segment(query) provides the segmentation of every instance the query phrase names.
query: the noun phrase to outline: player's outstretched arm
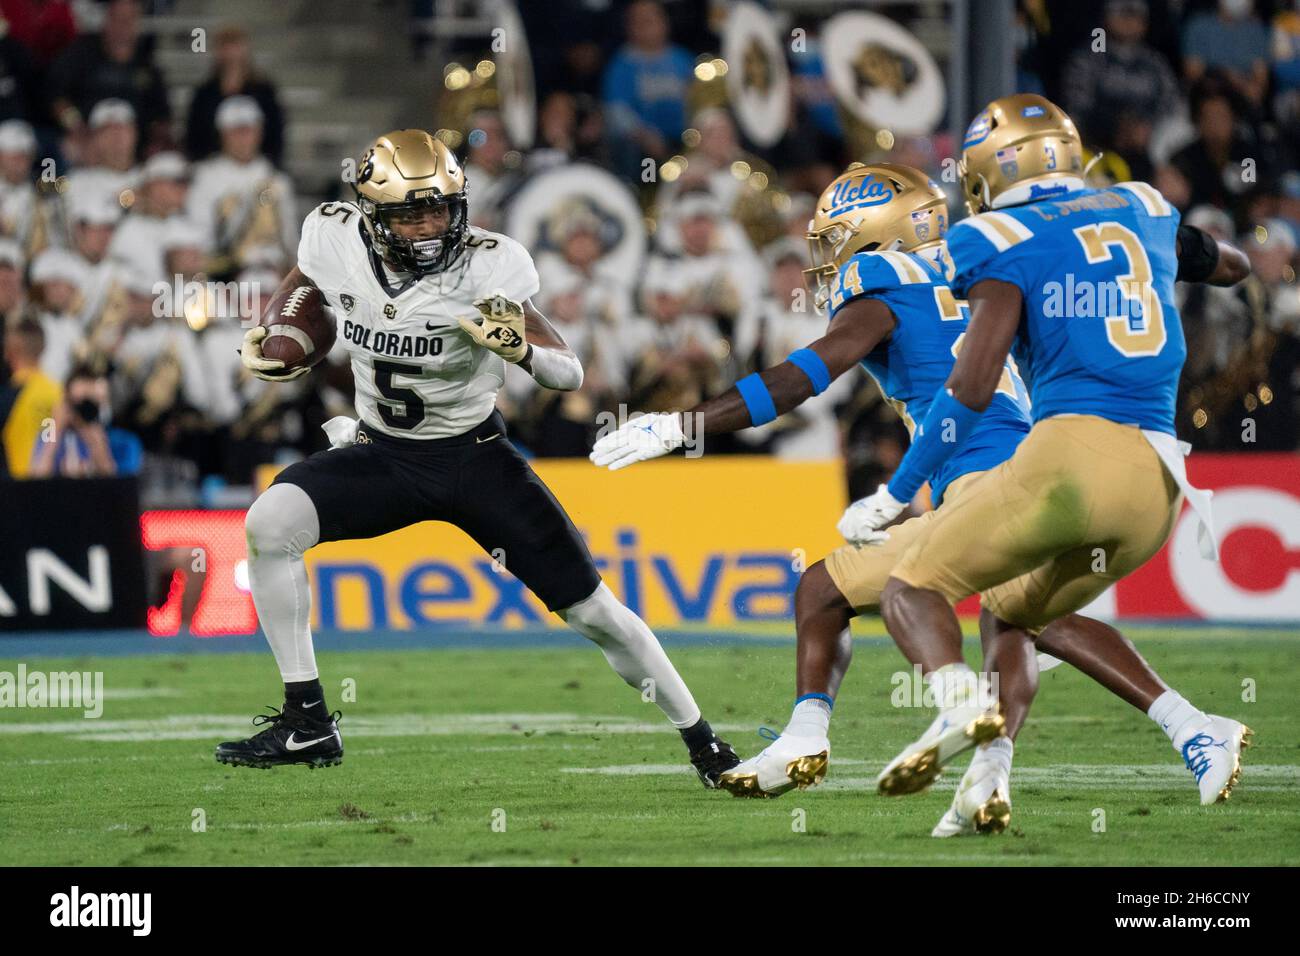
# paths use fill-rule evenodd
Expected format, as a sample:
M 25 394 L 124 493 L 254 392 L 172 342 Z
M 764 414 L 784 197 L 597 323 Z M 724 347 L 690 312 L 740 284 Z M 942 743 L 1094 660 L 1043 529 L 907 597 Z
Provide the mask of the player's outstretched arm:
M 690 409 L 684 414 L 697 416 L 705 434 L 729 433 L 754 425 L 764 424 L 792 410 L 821 391 L 868 355 L 894 329 L 895 319 L 889 307 L 881 300 L 864 298 L 849 302 L 837 312 L 825 335 L 779 364 L 743 379 L 725 392 Z M 814 353 L 815 361 L 799 353 Z
M 569 347 L 559 332 L 529 299 L 523 303 L 525 332 L 528 348 L 524 357 L 518 364 L 534 377 L 537 382 L 545 387 L 563 391 L 572 391 L 581 387 L 583 380 L 583 370 L 579 360 Z
M 681 417 L 690 415 L 697 436 L 726 433 L 768 423 L 825 390 L 831 382 L 864 358 L 891 332 L 896 322 L 890 309 L 881 300 L 864 298 L 849 302 L 836 312 L 826 335 L 774 367 L 746 377 L 725 392 L 682 413 L 658 413 L 633 419 L 597 441 L 589 458 L 597 465 L 615 470 L 668 453 L 685 444 Z
M 261 343 L 268 333 L 266 325 L 260 324 L 246 331 L 240 351 L 242 364 L 256 377 L 273 382 L 288 382 L 306 374 L 312 369 L 307 365 L 284 373 L 284 361 L 263 357 Z M 271 298 L 271 302 L 279 301 L 282 293 L 286 294 L 299 287 L 315 287 L 315 283 L 295 265 L 282 281 Z
M 692 416 L 696 435 L 736 432 L 751 425 L 764 425 L 823 392 L 830 384 L 863 359 L 893 330 L 894 318 L 888 306 L 879 300 L 862 298 L 845 304 L 835 316 L 827 333 L 805 349 L 794 350 L 786 361 L 741 379 L 725 392 L 684 412 L 658 412 L 627 421 L 614 431 L 597 439 L 589 457 L 595 463 L 612 471 L 667 454 L 685 444 L 686 438 L 681 426 L 682 415 Z
M 1176 240 L 1178 270 L 1176 278 L 1180 281 L 1197 282 L 1220 286 L 1231 286 L 1245 279 L 1252 272 L 1248 257 L 1240 250 L 1229 244 L 1216 240 L 1204 231 L 1196 227 L 1183 224 L 1178 229 Z

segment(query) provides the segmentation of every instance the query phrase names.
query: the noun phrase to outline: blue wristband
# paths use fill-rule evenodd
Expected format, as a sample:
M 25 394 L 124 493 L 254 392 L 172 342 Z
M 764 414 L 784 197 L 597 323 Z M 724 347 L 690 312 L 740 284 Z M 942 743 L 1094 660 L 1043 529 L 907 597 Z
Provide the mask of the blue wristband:
M 758 373 L 754 373 L 736 382 L 736 386 L 750 414 L 751 425 L 758 426 L 771 422 L 777 417 L 775 406 L 766 385 Z
M 801 348 L 788 355 L 787 360 L 803 371 L 810 381 L 812 385 L 814 395 L 820 395 L 830 384 L 832 379 L 830 373 L 821 357 L 809 348 Z
M 887 487 L 890 494 L 899 501 L 910 501 L 916 494 L 922 484 L 936 474 L 942 466 L 961 446 L 980 420 L 982 413 L 969 408 L 953 397 L 946 387 L 942 387 L 934 398 L 923 422 L 914 435 L 911 445 Z

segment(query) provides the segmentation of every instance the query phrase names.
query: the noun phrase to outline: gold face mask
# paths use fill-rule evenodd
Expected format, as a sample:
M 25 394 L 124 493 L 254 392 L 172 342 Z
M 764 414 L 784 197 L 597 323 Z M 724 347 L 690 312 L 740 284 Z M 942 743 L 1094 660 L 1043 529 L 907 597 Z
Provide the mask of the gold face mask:
M 901 164 L 852 164 L 826 188 L 819 198 L 806 237 L 810 247 L 811 268 L 804 270 L 805 281 L 814 293 L 814 301 L 820 310 L 829 301 L 832 281 L 842 266 L 859 251 L 890 250 L 919 251 L 942 243 L 948 224 L 947 203 L 942 190 L 922 171 Z
M 468 214 L 464 172 L 451 149 L 424 130 L 398 130 L 378 137 L 359 160 L 354 188 L 365 227 L 377 252 L 392 264 L 419 276 L 442 271 L 457 258 L 468 235 Z M 435 235 L 413 239 L 399 236 L 389 225 L 407 215 L 415 215 L 432 207 L 446 207 L 446 228 Z

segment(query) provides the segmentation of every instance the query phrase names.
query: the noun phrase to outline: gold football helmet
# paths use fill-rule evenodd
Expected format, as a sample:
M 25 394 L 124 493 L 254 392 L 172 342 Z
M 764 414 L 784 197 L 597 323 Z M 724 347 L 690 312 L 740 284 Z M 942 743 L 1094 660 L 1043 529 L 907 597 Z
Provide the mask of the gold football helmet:
M 1082 180 L 1084 173 L 1081 139 L 1075 125 L 1065 112 L 1043 97 L 1035 94 L 1017 94 L 994 100 L 973 120 L 966 133 L 959 168 L 963 196 L 972 215 L 992 209 L 996 200 L 1014 187 L 1028 186 L 1024 201 L 1079 188 L 1066 180 Z
M 377 138 L 359 160 L 354 185 L 361 214 L 372 244 L 378 253 L 392 264 L 418 275 L 425 275 L 442 271 L 457 258 L 468 236 L 468 214 L 464 172 L 451 149 L 424 130 L 405 129 L 387 133 Z M 394 220 L 420 210 L 440 206 L 448 206 L 449 218 L 446 230 L 439 235 L 414 240 L 398 236 L 391 227 Z
M 841 267 L 857 252 L 880 250 L 918 251 L 940 244 L 948 228 L 948 212 L 945 194 L 924 172 L 908 166 L 885 163 L 868 165 L 854 162 L 827 187 L 818 200 L 806 237 L 810 246 L 812 268 L 804 270 L 805 282 L 813 289 L 816 306 L 821 309 L 829 299 L 831 283 Z

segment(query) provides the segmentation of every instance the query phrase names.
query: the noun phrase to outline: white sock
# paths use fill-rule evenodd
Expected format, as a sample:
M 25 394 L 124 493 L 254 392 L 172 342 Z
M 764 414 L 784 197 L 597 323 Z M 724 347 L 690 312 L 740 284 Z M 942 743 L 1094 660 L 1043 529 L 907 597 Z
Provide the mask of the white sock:
M 557 613 L 575 631 L 599 646 L 610 665 L 628 684 L 644 694 L 653 691 L 653 700 L 677 729 L 689 728 L 700 720 L 701 712 L 693 697 L 649 627 L 635 614 L 619 602 L 604 582 L 587 598 Z
M 926 679 L 941 710 L 962 706 L 969 702 L 974 702 L 979 689 L 978 676 L 964 661 L 943 666 L 926 675 Z
M 827 737 L 832 707 L 827 701 L 815 698 L 803 699 L 794 705 L 791 717 L 784 730 L 783 735 L 803 737 Z
M 1181 752 L 1183 746 L 1209 718 L 1207 714 L 1197 709 L 1178 693 L 1171 689 L 1161 694 L 1153 703 L 1147 712 L 1149 717 L 1158 724 L 1170 739 L 1176 751 Z
M 994 764 L 1003 777 L 1009 778 L 1014 750 L 1014 745 L 1011 738 L 1003 736 L 995 738 L 988 743 L 976 749 L 975 755 L 972 761 L 972 766 L 977 762 Z
M 258 616 L 285 682 L 312 680 L 318 677 L 310 628 L 311 596 L 303 554 L 319 540 L 319 523 L 315 508 L 306 492 L 295 484 L 281 483 L 272 486 L 256 499 L 246 516 L 249 580 Z

